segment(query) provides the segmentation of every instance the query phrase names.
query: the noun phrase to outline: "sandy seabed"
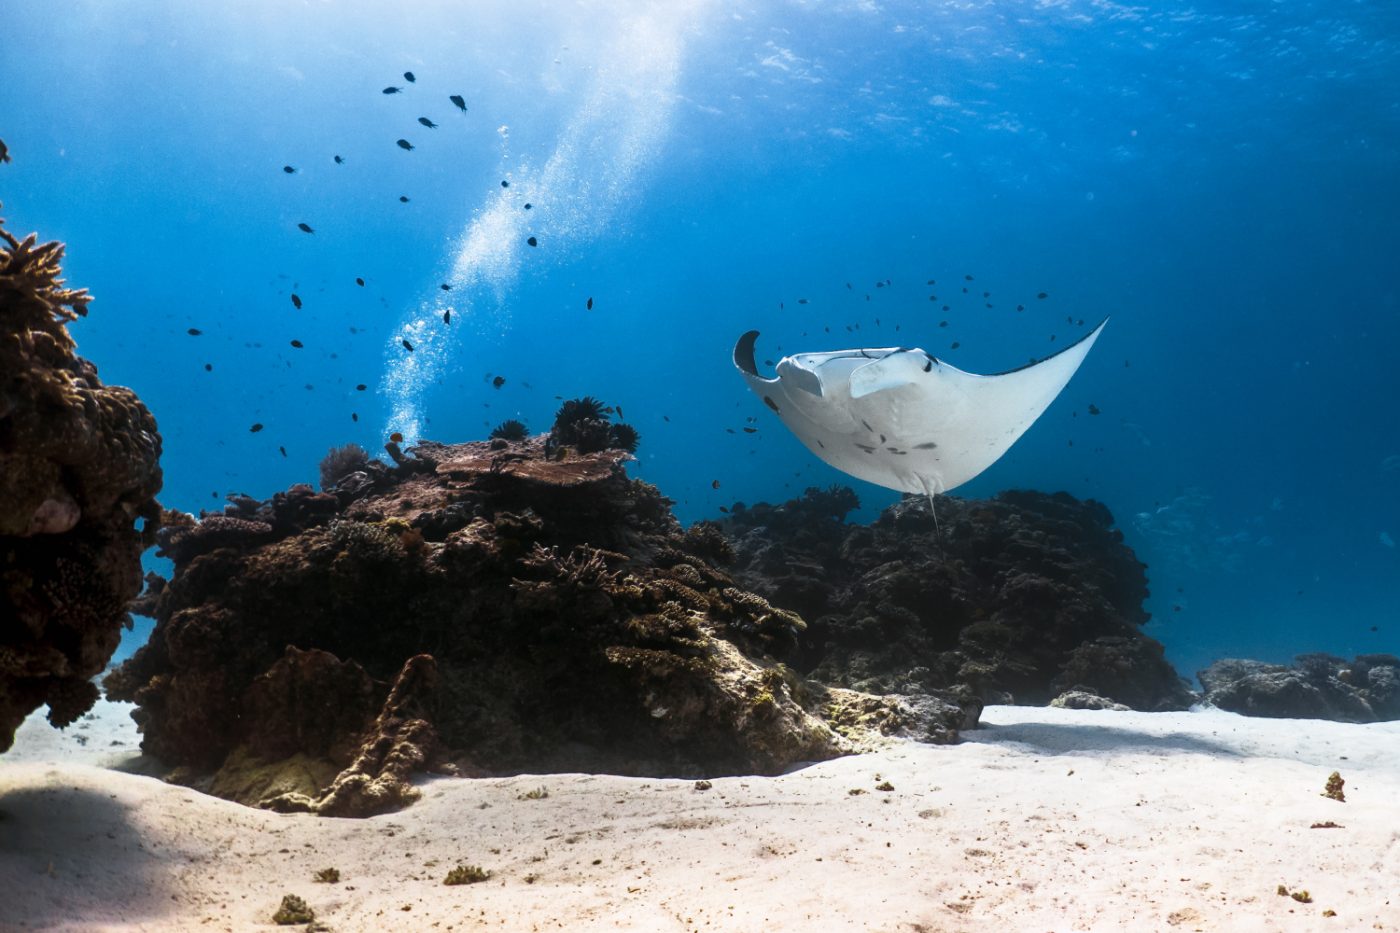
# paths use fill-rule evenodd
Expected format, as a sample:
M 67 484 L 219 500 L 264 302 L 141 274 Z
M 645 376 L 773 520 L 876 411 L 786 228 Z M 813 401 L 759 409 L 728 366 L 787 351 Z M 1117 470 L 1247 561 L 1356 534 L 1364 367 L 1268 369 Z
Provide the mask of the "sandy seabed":
M 275 814 L 216 799 L 142 774 L 128 705 L 105 703 L 63 733 L 32 716 L 0 763 L 0 930 L 267 930 L 284 893 L 299 894 L 334 931 L 567 930 L 1154 931 L 1400 930 L 1400 723 L 1365 725 L 1246 718 L 1216 711 L 1157 714 L 990 706 L 980 728 L 953 747 L 894 742 L 879 751 L 803 767 L 779 777 L 716 777 L 705 790 L 688 781 L 576 774 L 424 779 L 422 801 L 405 811 L 364 821 Z M 442 879 L 457 864 L 477 864 L 492 874 L 482 883 L 446 887 Z M 1334 769 L 1346 779 L 1345 804 L 1320 795 Z M 340 883 L 314 883 L 316 871 L 338 868 Z M 1311 896 L 1309 904 L 1279 893 L 1279 886 Z

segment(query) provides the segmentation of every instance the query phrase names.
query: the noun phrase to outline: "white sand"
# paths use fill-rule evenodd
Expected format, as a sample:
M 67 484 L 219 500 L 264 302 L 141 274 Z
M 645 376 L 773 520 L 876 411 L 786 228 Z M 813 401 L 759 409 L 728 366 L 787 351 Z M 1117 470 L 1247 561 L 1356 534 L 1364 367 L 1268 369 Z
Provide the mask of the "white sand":
M 405 812 L 359 822 L 256 811 L 108 766 L 130 756 L 136 737 L 124 706 L 102 703 L 94 717 L 60 735 L 32 717 L 0 765 L 0 929 L 123 930 L 266 930 L 284 892 L 300 893 L 334 931 L 449 930 L 1162 931 L 1400 930 L 1400 724 L 1360 726 L 1310 721 L 1248 719 L 1218 712 L 1150 714 L 991 707 L 985 727 L 952 748 L 895 743 L 881 752 L 814 765 L 778 778 L 718 778 L 703 792 L 688 782 L 570 774 L 424 781 L 425 799 Z M 448 887 L 442 878 L 460 860 L 494 872 L 485 883 Z M 1346 777 L 1346 804 L 1319 796 L 1332 770 Z M 332 865 L 342 872 L 339 885 L 312 883 L 312 872 Z M 1277 894 L 1280 884 L 1312 893 L 1308 905 Z M 527 801 L 518 795 L 541 786 L 548 798 Z M 1343 829 L 1309 829 L 1311 823 L 1332 820 Z

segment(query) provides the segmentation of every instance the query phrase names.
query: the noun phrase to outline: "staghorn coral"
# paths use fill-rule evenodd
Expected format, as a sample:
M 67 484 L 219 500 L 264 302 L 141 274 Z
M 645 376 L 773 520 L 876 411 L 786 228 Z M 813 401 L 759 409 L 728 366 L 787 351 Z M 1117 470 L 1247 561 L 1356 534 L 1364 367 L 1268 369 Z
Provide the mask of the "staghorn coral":
M 86 712 L 98 695 L 89 680 L 103 669 L 118 644 L 121 629 L 131 623 L 125 607 L 141 588 L 140 554 L 152 541 L 159 519 L 161 441 L 154 418 L 130 389 L 102 384 L 94 365 L 78 356 L 66 325 L 87 313 L 90 297 L 85 290 L 67 288 L 61 276 L 62 243 L 39 244 L 33 233 L 21 241 L 6 231 L 0 218 L 0 568 L 0 752 L 9 748 L 15 729 L 31 711 L 48 703 L 50 721 L 61 728 Z

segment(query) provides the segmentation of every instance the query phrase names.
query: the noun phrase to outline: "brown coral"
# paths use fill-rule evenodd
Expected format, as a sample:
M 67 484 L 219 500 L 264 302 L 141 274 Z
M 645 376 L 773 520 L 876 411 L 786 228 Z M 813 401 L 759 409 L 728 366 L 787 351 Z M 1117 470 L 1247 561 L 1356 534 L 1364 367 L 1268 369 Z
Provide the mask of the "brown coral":
M 404 806 L 416 797 L 409 777 L 422 770 L 602 770 L 632 774 L 765 773 L 851 751 L 860 723 L 836 731 L 820 716 L 827 703 L 772 660 L 802 628 L 802 619 L 737 586 L 726 573 L 695 554 L 657 489 L 627 477 L 615 449 L 553 460 L 536 437 L 494 451 L 489 441 L 449 446 L 421 441 L 397 467 L 371 464 L 372 482 L 348 496 L 337 490 L 338 511 L 327 517 L 295 489 L 264 502 L 238 497 L 219 515 L 185 522 L 166 542 L 180 552 L 174 575 L 146 605 L 158 619 L 151 641 L 107 680 L 109 696 L 135 700 L 145 751 L 173 767 L 211 778 L 214 791 L 275 809 L 359 816 Z M 947 742 L 956 731 L 915 726 L 912 733 Z M 905 703 L 887 717 L 916 723 L 921 715 Z
M 66 725 L 88 710 L 98 694 L 89 680 L 104 668 L 118 644 L 121 627 L 131 625 L 125 607 L 141 588 L 140 554 L 152 538 L 161 513 L 154 497 L 161 487 L 161 441 L 154 418 L 129 389 L 102 384 L 92 363 L 78 357 L 66 324 L 87 313 L 90 295 L 65 287 L 61 274 L 62 243 L 38 244 L 33 234 L 20 241 L 4 230 L 0 219 L 0 569 L 0 752 L 10 747 L 15 729 L 28 713 L 47 702 L 54 725 Z

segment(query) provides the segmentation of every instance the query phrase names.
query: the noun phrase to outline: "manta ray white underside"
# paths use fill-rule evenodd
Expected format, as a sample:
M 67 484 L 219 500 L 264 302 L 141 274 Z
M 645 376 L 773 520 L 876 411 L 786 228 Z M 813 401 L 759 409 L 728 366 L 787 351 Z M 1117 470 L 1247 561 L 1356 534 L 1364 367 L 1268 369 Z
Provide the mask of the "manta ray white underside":
M 751 388 L 813 453 L 835 468 L 860 479 L 903 492 L 930 495 L 947 492 L 971 480 L 998 460 L 1047 408 L 1074 375 L 1107 322 L 1107 318 L 1084 337 L 1053 356 L 1002 374 L 982 375 L 965 372 L 917 348 L 856 349 L 788 356 L 778 361 L 776 378 L 765 378 L 756 371 L 754 349 L 759 333 L 751 330 L 738 340 L 733 360 Z

